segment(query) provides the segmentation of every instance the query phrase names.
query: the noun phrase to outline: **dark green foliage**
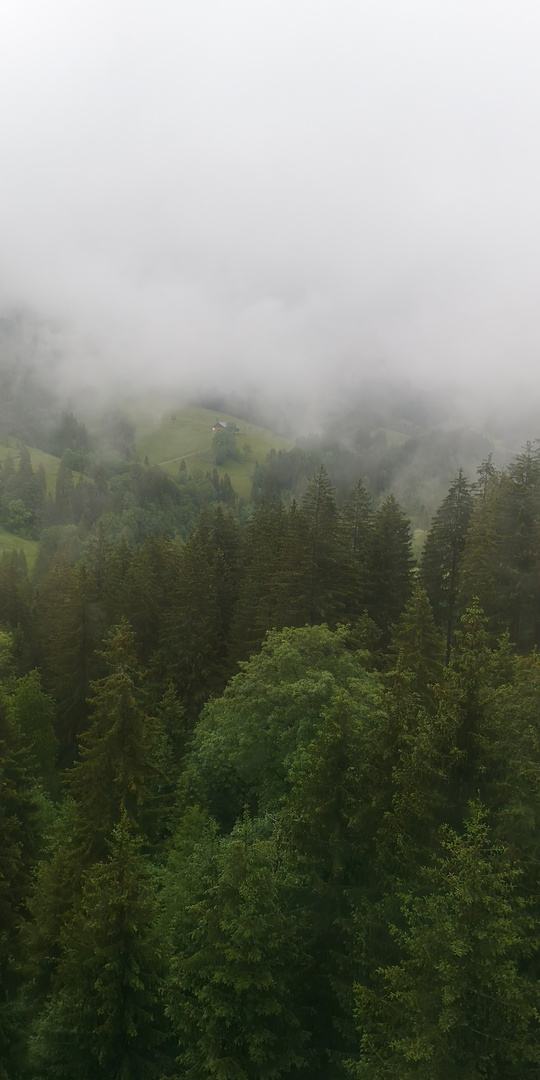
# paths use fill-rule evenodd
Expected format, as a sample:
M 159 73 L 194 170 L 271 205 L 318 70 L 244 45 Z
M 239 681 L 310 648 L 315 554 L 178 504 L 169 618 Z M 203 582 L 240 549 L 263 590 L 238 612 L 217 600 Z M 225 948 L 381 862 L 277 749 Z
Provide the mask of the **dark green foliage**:
M 91 445 L 87 429 L 84 424 L 79 421 L 72 412 L 63 412 L 59 422 L 50 435 L 47 448 L 50 453 L 61 458 L 65 450 L 74 454 L 78 451 L 87 451 L 91 449 Z
M 123 819 L 157 843 L 167 831 L 171 802 L 172 764 L 166 737 L 160 722 L 148 717 L 144 709 L 145 702 L 135 658 L 133 634 L 126 623 L 121 623 L 110 635 L 102 658 L 107 674 L 93 685 L 93 697 L 90 702 L 92 725 L 81 743 L 80 758 L 65 775 L 65 784 L 70 797 L 62 808 L 61 827 L 53 840 L 50 861 L 40 867 L 32 903 L 35 922 L 33 949 L 38 965 L 36 986 L 39 997 L 53 993 L 57 973 L 65 967 L 72 944 L 71 930 L 76 935 L 82 898 L 93 867 L 105 861 L 114 830 Z
M 298 882 L 283 860 L 276 840 L 268 835 L 268 829 L 254 824 L 246 816 L 227 838 L 216 843 L 211 837 L 197 857 L 206 854 L 208 875 L 213 885 L 205 894 L 188 896 L 184 884 L 177 897 L 173 878 L 165 902 L 170 911 L 172 943 L 174 955 L 167 995 L 169 1002 L 168 1010 L 179 1040 L 181 1074 L 187 1077 L 239 1080 L 277 1080 L 304 1065 L 309 1034 L 303 1023 L 302 986 L 307 964 L 302 931 L 302 921 L 293 898 Z
M 134 636 L 128 624 L 122 621 L 109 637 L 102 658 L 108 674 L 92 685 L 93 696 L 89 700 L 92 725 L 88 732 L 80 738 L 80 758 L 66 774 L 67 787 L 81 814 L 84 846 L 97 853 L 124 812 L 132 822 L 140 822 L 144 805 L 148 800 L 157 765 L 154 747 L 161 735 L 158 724 L 145 715 L 141 677 L 136 664 Z
M 107 857 L 84 872 L 80 896 L 73 917 L 64 927 L 60 936 L 61 957 L 55 973 L 50 994 L 33 1039 L 31 1054 L 32 1065 L 40 1076 L 70 1080 L 75 1076 L 91 1080 L 158 1080 L 167 1070 L 167 1028 L 158 990 L 164 974 L 164 966 L 154 931 L 154 903 L 149 869 L 140 852 L 140 845 L 124 812 L 109 841 Z
M 362 613 L 367 599 L 366 582 L 366 560 L 368 555 L 373 524 L 372 500 L 362 482 L 358 481 L 344 501 L 339 520 L 339 537 L 343 566 L 342 573 L 343 583 L 342 587 L 345 606 L 348 616 L 357 619 Z
M 375 512 L 365 486 L 346 473 L 358 459 L 324 444 L 325 468 L 314 449 L 276 455 L 254 475 L 258 506 L 237 508 L 231 486 L 215 472 L 192 478 L 184 465 L 176 480 L 131 458 L 130 433 L 118 423 L 115 450 L 84 454 L 91 477 L 71 483 L 73 441 L 65 448 L 56 493 L 39 511 L 47 525 L 33 584 L 18 555 L 0 563 L 0 1060 L 7 1080 L 162 1077 L 339 1080 L 349 1077 L 433 1080 L 529 1080 L 540 1071 L 539 978 L 540 661 L 529 649 L 538 636 L 540 475 L 537 450 L 530 446 L 503 475 L 485 459 L 472 497 L 462 475 L 455 481 L 432 526 L 422 564 L 426 591 L 412 571 L 409 525 L 395 499 L 381 495 Z M 377 497 L 403 453 L 374 428 L 356 447 L 366 458 L 386 445 L 369 485 Z M 25 454 L 1 468 L 0 486 L 23 501 L 42 484 Z M 54 727 L 64 770 L 63 791 L 56 785 Z M 57 820 L 40 788 L 41 780 L 59 802 Z M 450 622 L 452 649 L 447 666 L 441 657 Z M 31 1061 L 26 1062 L 26 1032 L 31 1034 Z M 333 467 L 341 468 L 336 500 Z
M 41 525 L 46 483 L 43 467 L 34 472 L 27 447 L 21 443 L 17 470 L 13 465 L 12 459 L 8 457 L 0 470 L 0 523 L 9 530 L 25 538 L 36 539 Z
M 47 807 L 35 775 L 34 763 L 30 754 L 26 751 L 21 733 L 9 718 L 4 700 L 0 699 L 0 1077 L 11 1080 L 20 1075 L 25 1053 L 25 1028 L 27 1020 L 21 994 L 27 963 L 23 933 L 28 917 L 27 904 L 31 889 L 33 867 L 40 853 L 41 842 L 47 819 Z
M 365 671 L 361 658 L 348 651 L 346 629 L 333 634 L 325 627 L 306 628 L 269 633 L 262 649 L 229 684 L 222 697 L 208 704 L 198 723 L 185 781 L 224 824 L 235 821 L 246 802 L 263 812 L 275 812 L 293 782 L 288 772 L 294 753 L 311 742 L 323 717 L 345 693 L 351 710 L 358 719 L 370 716 L 378 703 L 379 684 L 376 676 Z
M 347 629 L 332 634 L 325 626 L 270 633 L 259 656 L 253 657 L 220 698 L 206 707 L 197 727 L 181 790 L 184 797 L 212 810 L 223 829 L 235 832 L 234 821 L 241 821 L 244 804 L 267 828 L 274 824 L 275 838 L 298 879 L 295 895 L 303 910 L 302 923 L 306 935 L 305 982 L 298 1002 L 316 1022 L 305 1020 L 311 1032 L 311 1075 L 326 1075 L 330 1053 L 342 1052 L 347 1044 L 337 1027 L 346 1027 L 347 996 L 339 987 L 345 970 L 350 971 L 351 911 L 348 890 L 366 881 L 373 837 L 374 768 L 371 755 L 379 753 L 380 733 L 387 725 L 380 677 L 366 671 L 361 658 L 347 649 Z
M 59 794 L 59 784 L 56 766 L 58 743 L 54 733 L 55 712 L 52 699 L 43 692 L 38 671 L 34 670 L 26 676 L 18 680 L 9 699 L 8 708 L 11 719 L 23 737 L 25 746 L 34 759 L 37 772 L 45 789 L 53 796 Z
M 340 525 L 341 541 L 353 563 L 361 565 L 366 558 L 373 517 L 372 500 L 363 483 L 358 481 L 344 501 L 340 517 Z
M 491 452 L 486 459 L 482 462 L 476 471 L 477 479 L 473 485 L 474 492 L 483 500 L 485 500 L 488 489 L 497 475 L 497 471 L 492 461 L 493 455 Z
M 307 453 L 298 447 L 288 451 L 271 451 L 265 464 L 255 469 L 253 479 L 252 498 L 256 503 L 260 500 L 270 501 L 291 496 L 300 497 L 305 489 L 309 478 L 320 463 L 320 455 L 316 453 Z
M 28 644 L 31 634 L 31 604 L 32 598 L 24 555 L 16 552 L 10 553 L 4 551 L 0 557 L 0 625 L 13 632 L 14 642 L 14 647 L 21 661 L 27 660 Z
M 446 828 L 441 835 L 442 853 L 423 874 L 421 895 L 402 897 L 402 927 L 391 928 L 401 953 L 400 963 L 378 969 L 373 987 L 358 985 L 356 992 L 360 1051 L 349 1072 L 359 1080 L 380 1080 L 389 1076 L 427 1080 L 480 1080 L 484 1077 L 496 1080 L 536 1076 L 540 1059 L 539 1022 L 539 985 L 522 973 L 523 960 L 538 949 L 539 924 L 529 913 L 519 890 L 520 874 L 503 846 L 493 841 L 486 811 L 478 802 L 472 804 L 462 837 Z
M 242 453 L 237 441 L 234 433 L 228 430 L 222 430 L 215 433 L 212 440 L 212 449 L 213 459 L 216 466 L 222 466 L 228 461 L 240 461 L 242 458 Z
M 441 634 L 436 628 L 428 598 L 424 589 L 416 585 L 409 600 L 393 633 L 389 651 L 391 657 L 395 659 L 395 670 L 396 682 L 409 672 L 409 690 L 414 693 L 425 708 L 433 712 L 437 702 L 436 688 L 442 678 L 443 670 L 444 644 Z
M 478 594 L 489 621 L 489 628 L 494 638 L 506 629 L 521 651 L 540 644 L 539 604 L 540 600 L 539 532 L 540 510 L 540 448 L 528 444 L 524 453 L 520 453 L 502 476 L 490 475 L 484 485 L 484 494 L 478 501 L 471 522 L 471 528 L 464 555 L 461 589 L 465 603 Z
M 506 590 L 504 586 L 505 569 L 501 559 L 501 525 L 508 481 L 505 476 L 493 475 L 482 486 L 481 496 L 477 498 L 470 517 L 466 543 L 460 568 L 459 585 L 459 599 L 461 606 L 467 606 L 477 597 L 485 613 L 494 639 L 505 629 L 504 607 Z
M 114 623 L 122 617 L 126 618 L 134 630 L 139 661 L 147 666 L 157 648 L 165 614 L 169 610 L 179 559 L 179 547 L 166 537 L 158 538 L 151 536 L 135 552 L 131 553 L 125 544 L 121 544 L 109 554 L 104 563 L 102 576 L 101 589 L 109 620 Z
M 56 733 L 61 745 L 60 759 L 65 765 L 75 753 L 77 737 L 86 729 L 88 720 L 88 697 L 91 682 L 96 674 L 96 650 L 101 642 L 104 629 L 104 612 L 98 596 L 94 577 L 81 562 L 73 568 L 64 553 L 59 553 L 39 589 L 36 614 L 36 628 L 39 634 L 39 654 L 45 661 L 46 687 L 51 693 L 57 705 L 57 718 Z
M 477 604 L 472 604 L 462 618 L 460 631 L 455 633 L 455 648 L 440 696 L 439 716 L 446 729 L 447 744 L 441 748 L 445 756 L 448 781 L 449 815 L 452 822 L 459 820 L 468 802 L 480 796 L 489 808 L 499 810 L 505 801 L 505 744 L 508 735 L 500 721 L 497 706 L 497 685 L 502 674 L 504 682 L 507 657 L 504 642 L 502 649 L 502 671 L 496 654 L 489 651 L 484 614 Z
M 367 547 L 365 566 L 365 595 L 367 612 L 381 631 L 383 645 L 389 643 L 392 625 L 398 620 L 411 593 L 412 583 L 411 576 L 413 561 L 410 531 L 410 524 L 394 498 L 389 496 L 374 516 Z
M 444 628 L 446 637 L 446 662 L 449 662 L 456 611 L 460 566 L 465 546 L 473 500 L 469 483 L 461 470 L 450 488 L 448 494 L 438 510 L 427 536 L 421 560 L 421 579 L 429 597 L 436 623 Z
M 55 497 L 55 514 L 56 524 L 64 525 L 72 521 L 73 513 L 74 489 L 72 470 L 61 460 L 56 478 Z
M 288 525 L 288 517 L 282 503 L 262 501 L 245 530 L 242 557 L 242 572 L 239 583 L 239 593 L 233 622 L 232 651 L 235 659 L 245 659 L 260 648 L 267 630 L 281 625 L 284 582 L 283 577 L 285 568 L 284 557 Z
M 238 583 L 238 566 L 240 550 L 238 527 L 232 518 L 217 507 L 212 518 L 203 513 L 195 531 L 181 551 L 177 566 L 177 574 L 171 588 L 171 601 L 165 624 L 162 630 L 159 655 L 156 661 L 163 673 L 163 681 L 173 682 L 191 718 L 198 712 L 211 693 L 221 690 L 226 681 L 228 669 L 228 648 L 234 613 Z
M 306 621 L 311 625 L 325 621 L 333 623 L 342 608 L 340 594 L 338 536 L 338 514 L 333 489 L 325 468 L 321 466 L 308 485 L 303 497 L 300 516 L 304 529 L 306 547 L 305 588 Z

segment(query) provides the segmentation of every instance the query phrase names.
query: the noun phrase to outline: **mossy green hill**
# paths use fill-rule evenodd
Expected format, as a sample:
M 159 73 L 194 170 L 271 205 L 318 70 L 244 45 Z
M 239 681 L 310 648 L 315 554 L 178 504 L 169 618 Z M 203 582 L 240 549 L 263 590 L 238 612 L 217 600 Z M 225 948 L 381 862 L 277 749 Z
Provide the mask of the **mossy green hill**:
M 56 479 L 60 462 L 59 458 L 35 447 L 25 444 L 30 456 L 32 467 L 34 471 L 43 465 L 46 481 L 46 491 L 48 495 L 55 495 Z M 39 545 L 38 541 L 22 538 L 0 526 L 0 553 L 5 552 L 20 551 L 24 552 L 28 566 L 32 567 L 37 557 Z M 3 433 L 0 437 L 0 464 L 10 456 L 16 468 L 20 456 L 21 442 L 12 436 Z M 79 474 L 74 472 L 74 479 L 77 480 Z
M 4 552 L 11 552 L 16 551 L 23 552 L 29 569 L 33 567 L 37 557 L 39 547 L 39 543 L 35 540 L 25 539 L 0 527 L 0 555 Z
M 156 419 L 157 407 L 152 411 L 151 405 L 145 412 L 143 406 L 138 405 L 125 409 L 135 426 L 137 454 L 142 462 L 147 458 L 150 465 L 158 465 L 167 472 L 175 476 L 183 459 L 190 473 L 200 470 L 204 472 L 214 469 L 214 460 L 212 451 L 213 425 L 218 421 L 229 426 L 238 428 L 235 438 L 241 453 L 246 445 L 250 448 L 249 454 L 241 461 L 228 460 L 217 470 L 221 477 L 228 473 L 235 491 L 241 498 L 248 498 L 251 492 L 252 474 L 256 462 L 262 463 L 271 449 L 290 449 L 292 443 L 268 429 L 249 423 L 243 419 L 226 413 L 218 413 L 199 406 L 180 406 L 176 408 L 170 404 Z
M 33 470 L 36 471 L 42 464 L 45 472 L 47 494 L 54 495 L 58 470 L 60 463 L 60 458 L 41 450 L 27 445 Z M 0 440 L 0 464 L 10 455 L 16 467 L 20 456 L 21 442 L 10 435 L 1 435 Z M 74 474 L 75 480 L 79 474 Z

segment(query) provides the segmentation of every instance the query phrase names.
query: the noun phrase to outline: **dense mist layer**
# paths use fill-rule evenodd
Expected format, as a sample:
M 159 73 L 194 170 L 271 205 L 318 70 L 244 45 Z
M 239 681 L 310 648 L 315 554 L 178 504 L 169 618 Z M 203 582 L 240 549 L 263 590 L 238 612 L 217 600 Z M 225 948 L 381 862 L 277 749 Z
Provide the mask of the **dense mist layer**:
M 129 3 L 38 4 L 36 0 L 6 1 L 0 44 L 0 117 L 3 135 L 0 192 L 5 210 L 0 238 L 0 297 L 5 310 L 24 305 L 55 326 L 63 387 L 121 388 L 176 385 L 190 395 L 217 391 L 272 402 L 302 402 L 303 422 L 315 425 L 322 403 L 345 397 L 374 375 L 436 388 L 460 387 L 456 408 L 515 396 L 538 399 L 538 329 L 535 281 L 538 275 L 539 187 L 537 62 L 538 8 L 530 2 L 501 4 L 382 0 L 380 4 L 263 2 Z

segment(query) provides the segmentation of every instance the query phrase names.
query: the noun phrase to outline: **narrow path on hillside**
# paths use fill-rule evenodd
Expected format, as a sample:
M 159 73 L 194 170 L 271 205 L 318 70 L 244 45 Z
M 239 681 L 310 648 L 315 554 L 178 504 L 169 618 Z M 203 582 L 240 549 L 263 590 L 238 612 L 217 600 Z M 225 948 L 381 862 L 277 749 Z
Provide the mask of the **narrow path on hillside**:
M 167 459 L 159 462 L 156 464 L 159 466 L 166 464 L 175 463 L 173 462 L 184 460 L 192 456 L 196 456 L 207 452 L 211 450 L 211 446 L 206 447 L 186 454 L 182 454 L 178 456 L 171 459 Z

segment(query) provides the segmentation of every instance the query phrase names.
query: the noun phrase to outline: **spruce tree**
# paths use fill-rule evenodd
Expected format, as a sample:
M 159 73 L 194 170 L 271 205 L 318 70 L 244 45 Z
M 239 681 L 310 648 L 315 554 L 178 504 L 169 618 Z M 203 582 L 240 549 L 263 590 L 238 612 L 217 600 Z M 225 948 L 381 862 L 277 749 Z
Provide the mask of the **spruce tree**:
M 158 647 L 161 628 L 169 612 L 171 603 L 171 594 L 178 562 L 178 553 L 174 543 L 165 537 L 157 538 L 151 535 L 133 554 L 120 595 L 122 600 L 122 615 L 128 620 L 134 631 L 139 661 L 143 666 L 149 665 Z
M 280 580 L 283 567 L 287 515 L 281 501 L 268 502 L 263 499 L 244 532 L 243 567 L 240 579 L 238 599 L 232 630 L 232 652 L 235 660 L 246 659 L 261 647 L 266 631 L 280 627 Z
M 221 690 L 224 684 L 227 652 L 220 599 L 221 586 L 217 579 L 223 568 L 223 558 L 216 550 L 208 514 L 202 512 L 196 529 L 180 552 L 176 578 L 173 584 L 170 607 L 162 628 L 158 655 L 155 662 L 156 674 L 164 690 L 171 681 L 174 685 L 192 723 L 211 693 Z
M 48 823 L 47 803 L 36 778 L 34 761 L 24 742 L 24 737 L 10 718 L 2 695 L 0 699 L 0 1078 L 10 1080 L 21 1075 L 25 1052 L 28 1019 L 22 993 L 27 967 L 25 929 L 29 915 L 27 906 L 31 891 L 33 872 L 42 852 L 43 834 Z
M 340 530 L 342 543 L 355 563 L 362 563 L 365 559 L 367 552 L 367 546 L 373 518 L 372 500 L 362 481 L 358 480 L 344 501 L 340 516 Z
M 444 628 L 446 640 L 446 663 L 449 663 L 456 614 L 460 567 L 465 546 L 473 500 L 469 481 L 460 470 L 435 516 L 425 542 L 420 568 L 421 580 L 428 594 L 436 622 Z
M 482 494 L 477 498 L 470 516 L 466 542 L 460 567 L 458 605 L 463 611 L 477 598 L 488 620 L 491 640 L 493 644 L 508 625 L 507 584 L 507 557 L 504 553 L 504 534 L 503 521 L 506 515 L 505 506 L 509 481 L 508 476 L 495 474 L 482 483 Z
M 372 529 L 369 535 L 365 568 L 366 609 L 381 632 L 381 642 L 384 647 L 388 645 L 393 624 L 398 620 L 411 593 L 412 582 L 411 578 L 413 561 L 410 531 L 410 523 L 392 495 L 384 501 L 374 516 Z
M 149 721 L 145 713 L 145 699 L 141 684 L 141 674 L 136 663 L 134 634 L 124 619 L 110 634 L 101 657 L 108 673 L 92 685 L 93 695 L 89 700 L 92 722 L 90 729 L 80 739 L 80 758 L 65 775 L 67 790 L 75 802 L 86 845 L 98 858 L 105 841 L 124 812 L 134 823 L 139 820 L 154 777 L 154 767 L 151 760 L 152 744 L 158 734 L 156 722 Z
M 0 626 L 15 632 L 14 643 L 18 664 L 27 671 L 28 655 L 32 650 L 35 640 L 35 631 L 32 618 L 32 595 L 25 563 L 20 560 L 19 553 L 3 551 L 0 557 Z
M 321 465 L 309 483 L 303 496 L 300 517 L 305 530 L 306 552 L 305 578 L 304 582 L 306 613 L 306 621 L 311 625 L 322 622 L 334 623 L 342 605 L 340 594 L 340 579 L 342 572 L 338 539 L 338 516 L 334 489 L 330 482 L 326 469 Z
M 306 1045 L 309 1038 L 302 998 L 306 961 L 301 919 L 293 895 L 299 883 L 280 855 L 279 845 L 264 825 L 252 823 L 246 815 L 227 838 L 222 839 L 214 856 L 213 885 L 200 896 L 186 897 L 184 886 L 180 903 L 175 897 L 174 884 L 167 901 L 174 913 L 172 927 L 173 956 L 168 991 L 168 1008 L 179 1042 L 179 1063 L 183 1076 L 223 1080 L 271 1080 L 297 1073 L 306 1063 Z
M 471 805 L 463 836 L 445 828 L 441 833 L 442 855 L 436 856 L 422 876 L 420 888 L 402 897 L 402 926 L 392 928 L 402 955 L 398 963 L 378 969 L 372 985 L 359 985 L 356 990 L 360 1050 L 355 1060 L 350 1062 L 350 1074 L 358 1080 L 381 1080 L 391 1075 L 407 1080 L 479 1080 L 484 1077 L 496 1080 L 537 1076 L 540 1063 L 539 984 L 522 972 L 523 961 L 537 948 L 539 924 L 529 913 L 520 892 L 520 871 L 512 862 L 505 847 L 493 840 L 486 810 L 478 801 Z
M 167 818 L 171 803 L 172 765 L 168 745 L 161 723 L 147 715 L 145 696 L 135 658 L 133 633 L 125 621 L 111 632 L 101 660 L 108 674 L 93 684 L 93 696 L 90 701 L 92 725 L 80 742 L 80 757 L 64 776 L 68 796 L 61 809 L 59 827 L 52 839 L 50 859 L 40 866 L 31 902 L 34 924 L 30 942 L 36 965 L 35 989 L 38 1002 L 50 992 L 58 966 L 64 962 L 70 928 L 78 912 L 86 874 L 95 864 L 105 861 L 113 830 L 125 816 L 142 838 L 149 835 L 157 848 L 168 828 Z
M 58 743 L 54 733 L 55 710 L 52 699 L 42 691 L 39 671 L 33 670 L 27 675 L 18 680 L 8 700 L 8 709 L 11 720 L 21 733 L 27 749 L 36 763 L 36 770 L 45 789 L 53 796 L 59 794 L 59 783 L 56 765 Z
M 395 682 L 406 672 L 410 673 L 409 687 L 417 696 L 422 705 L 431 712 L 435 711 L 437 704 L 436 687 L 442 679 L 444 651 L 444 643 L 440 632 L 435 625 L 427 594 L 421 586 L 417 584 L 394 630 L 389 651 L 394 664 Z
M 476 471 L 477 479 L 473 485 L 474 492 L 481 500 L 485 500 L 487 492 L 497 475 L 497 470 L 492 462 L 493 453 L 490 453 L 487 458 L 482 461 Z
M 365 565 L 373 522 L 372 500 L 363 483 L 358 481 L 345 500 L 339 516 L 339 536 L 344 564 L 344 604 L 346 614 L 354 619 L 361 616 L 366 600 Z
M 73 496 L 74 492 L 73 475 L 71 469 L 61 460 L 57 473 L 55 491 L 55 509 L 54 524 L 69 524 L 73 519 Z
M 149 869 L 140 852 L 140 842 L 124 810 L 108 842 L 108 856 L 83 873 L 81 892 L 72 919 L 64 925 L 60 937 L 61 956 L 45 1008 L 40 1018 L 32 1043 L 31 1061 L 40 1076 L 68 1080 L 76 1076 L 88 1080 L 156 1080 L 169 1073 L 170 1060 L 167 1029 L 159 991 L 165 967 L 155 933 L 155 909 Z
M 44 664 L 45 685 L 55 699 L 57 710 L 56 734 L 60 745 L 60 761 L 63 766 L 72 761 L 76 750 L 78 736 L 88 727 L 88 699 L 91 681 L 95 677 L 97 666 L 96 653 L 104 632 L 104 611 L 97 597 L 93 576 L 83 563 L 72 568 L 65 553 L 60 553 L 55 559 L 47 576 L 40 586 L 37 602 L 36 620 L 39 634 L 39 652 Z
M 470 801 L 478 797 L 491 809 L 500 809 L 507 799 L 505 734 L 500 722 L 497 706 L 497 653 L 493 654 L 489 648 L 485 617 L 478 603 L 473 603 L 466 611 L 461 619 L 460 630 L 455 632 L 455 648 L 441 688 L 438 719 L 442 736 L 441 751 L 447 755 L 447 819 L 453 825 L 460 823 Z
M 501 531 L 503 536 L 502 557 L 506 572 L 503 587 L 506 598 L 508 626 L 512 640 L 524 650 L 540 645 L 540 576 L 538 555 L 540 542 L 540 446 L 528 443 L 524 452 L 518 456 L 508 469 L 508 481 L 505 514 L 501 523 Z

